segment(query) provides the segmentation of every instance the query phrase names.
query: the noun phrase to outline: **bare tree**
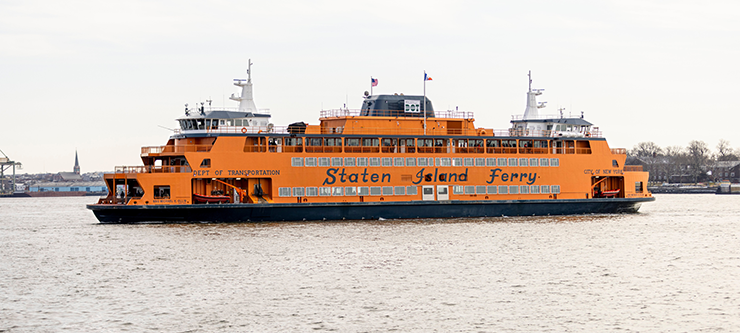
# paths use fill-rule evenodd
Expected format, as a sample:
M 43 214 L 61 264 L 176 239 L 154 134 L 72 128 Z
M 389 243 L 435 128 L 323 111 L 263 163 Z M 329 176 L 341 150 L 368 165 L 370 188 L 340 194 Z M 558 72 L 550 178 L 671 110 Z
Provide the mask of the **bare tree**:
M 654 181 L 660 178 L 661 173 L 660 164 L 665 162 L 665 158 L 662 156 L 663 150 L 658 145 L 653 142 L 640 142 L 628 151 L 628 155 L 633 157 L 640 161 L 646 168 L 646 169 L 650 174 L 650 181 Z
M 689 172 L 690 175 L 693 176 L 695 183 L 705 176 L 705 170 L 710 157 L 710 150 L 705 142 L 696 140 L 692 140 L 689 144 L 687 148 L 688 166 L 690 167 Z
M 667 178 L 670 182 L 676 175 L 680 181 L 681 176 L 686 167 L 686 156 L 685 149 L 680 146 L 669 146 L 664 149 L 664 155 L 666 159 L 666 163 L 664 165 L 665 169 L 664 172 Z
M 640 142 L 630 151 L 630 155 L 638 157 L 656 157 L 663 153 L 663 149 L 653 142 Z
M 729 141 L 722 139 L 720 139 L 717 145 L 717 161 L 734 161 L 738 159 L 735 150 L 731 146 Z

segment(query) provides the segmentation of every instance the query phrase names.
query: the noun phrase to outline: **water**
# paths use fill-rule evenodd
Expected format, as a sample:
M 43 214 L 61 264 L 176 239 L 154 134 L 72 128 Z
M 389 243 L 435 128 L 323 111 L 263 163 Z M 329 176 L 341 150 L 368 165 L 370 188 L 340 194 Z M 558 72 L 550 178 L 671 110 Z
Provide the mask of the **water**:
M 583 332 L 606 331 L 639 332 L 689 331 L 730 332 L 740 330 L 740 196 L 690 195 L 659 195 L 656 202 L 644 204 L 639 214 L 556 217 L 510 217 L 444 220 L 401 220 L 305 223 L 137 225 L 100 225 L 84 206 L 95 198 L 0 198 L 0 332 L 96 332 L 100 331 L 231 332 L 339 331 L 344 332 Z

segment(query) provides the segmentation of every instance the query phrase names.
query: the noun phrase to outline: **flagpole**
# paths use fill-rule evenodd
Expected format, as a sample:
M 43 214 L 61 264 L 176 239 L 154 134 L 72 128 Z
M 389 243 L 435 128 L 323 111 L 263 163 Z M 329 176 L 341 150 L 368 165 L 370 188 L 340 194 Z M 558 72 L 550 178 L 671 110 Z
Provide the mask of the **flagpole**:
M 426 123 L 427 117 L 425 108 L 426 104 L 425 90 L 426 82 L 426 73 L 424 70 L 424 78 L 423 95 L 424 97 L 423 98 L 422 105 L 423 103 L 424 122 L 424 135 L 426 135 L 427 129 L 427 121 Z
M 373 92 L 373 79 L 371 75 L 371 83 L 370 96 L 372 96 Z

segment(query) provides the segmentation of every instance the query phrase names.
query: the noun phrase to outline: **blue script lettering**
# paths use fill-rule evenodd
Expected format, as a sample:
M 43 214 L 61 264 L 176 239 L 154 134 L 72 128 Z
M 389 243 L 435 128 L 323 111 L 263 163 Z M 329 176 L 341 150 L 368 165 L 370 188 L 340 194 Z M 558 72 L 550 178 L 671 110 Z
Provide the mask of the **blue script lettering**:
M 515 182 L 516 179 L 519 182 L 525 182 L 529 185 L 534 184 L 537 178 L 537 173 L 510 173 L 502 172 L 503 170 L 499 168 L 495 169 L 491 169 L 490 180 L 486 181 L 486 183 L 491 184 L 495 182 L 499 176 L 502 182 Z
M 379 173 L 368 173 L 366 167 L 362 173 L 346 173 L 345 167 L 340 170 L 339 168 L 329 168 L 326 172 L 326 177 L 322 184 L 323 185 L 332 185 L 337 182 L 342 183 L 350 182 L 351 183 L 358 183 L 360 180 L 360 176 L 362 176 L 361 181 L 366 184 L 369 181 L 375 183 L 379 182 L 383 183 L 387 182 L 391 182 L 391 175 L 388 173 L 377 174 Z
M 419 184 L 423 181 L 434 182 L 467 182 L 468 178 L 468 168 L 465 169 L 465 172 L 461 173 L 439 173 L 438 167 L 434 169 L 434 174 L 431 173 L 425 174 L 425 168 L 423 168 L 414 176 L 416 177 L 415 181 L 412 181 L 413 184 Z

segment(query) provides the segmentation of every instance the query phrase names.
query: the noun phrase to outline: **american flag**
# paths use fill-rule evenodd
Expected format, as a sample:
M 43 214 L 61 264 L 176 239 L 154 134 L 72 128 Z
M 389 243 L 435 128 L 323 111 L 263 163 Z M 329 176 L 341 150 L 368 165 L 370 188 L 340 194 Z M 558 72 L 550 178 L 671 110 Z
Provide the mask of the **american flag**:
M 378 85 L 378 80 L 379 79 L 371 78 L 371 83 L 372 87 L 374 87 Z

